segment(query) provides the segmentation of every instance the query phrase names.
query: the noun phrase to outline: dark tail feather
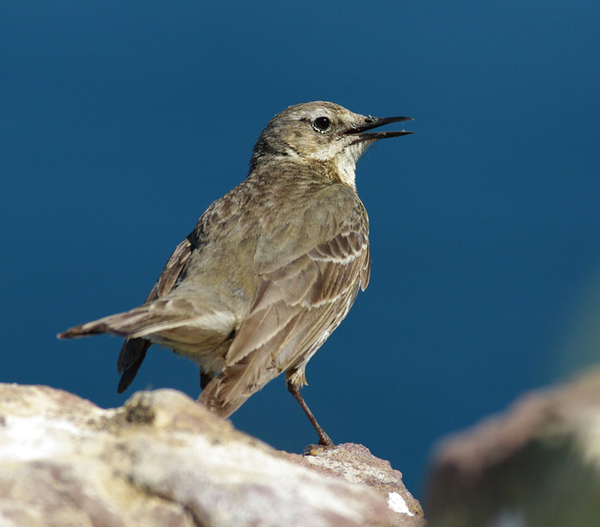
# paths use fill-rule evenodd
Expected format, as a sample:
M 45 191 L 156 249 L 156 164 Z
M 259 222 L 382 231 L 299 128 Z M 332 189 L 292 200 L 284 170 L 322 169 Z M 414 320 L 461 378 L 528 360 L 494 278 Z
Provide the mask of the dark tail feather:
M 117 370 L 122 376 L 117 389 L 118 393 L 122 393 L 131 383 L 135 377 L 146 355 L 148 349 L 152 343 L 148 340 L 140 337 L 136 338 L 128 338 L 133 333 L 152 323 L 148 318 L 143 307 L 129 312 L 118 314 L 77 326 L 57 335 L 58 339 L 78 338 L 107 333 L 127 338 L 120 353 L 117 365 Z
M 135 338 L 131 339 L 127 339 L 123 345 L 118 359 L 117 368 L 118 373 L 122 375 L 117 390 L 118 394 L 124 392 L 129 386 L 134 379 L 141 365 L 145 358 L 147 350 L 151 346 L 152 342 L 143 338 Z

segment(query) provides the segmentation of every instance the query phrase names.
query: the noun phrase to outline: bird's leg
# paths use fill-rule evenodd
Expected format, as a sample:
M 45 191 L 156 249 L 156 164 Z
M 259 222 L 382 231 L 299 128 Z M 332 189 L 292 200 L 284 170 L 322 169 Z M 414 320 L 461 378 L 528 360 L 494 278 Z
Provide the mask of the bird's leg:
M 319 437 L 319 445 L 330 447 L 334 446 L 333 442 L 319 424 L 301 395 L 300 390 L 300 385 L 294 384 L 288 381 L 288 390 L 298 402 L 312 425 L 315 429 Z
M 214 377 L 214 372 L 205 372 L 201 369 L 199 373 L 200 379 L 200 385 L 202 390 L 204 390 L 208 384 Z

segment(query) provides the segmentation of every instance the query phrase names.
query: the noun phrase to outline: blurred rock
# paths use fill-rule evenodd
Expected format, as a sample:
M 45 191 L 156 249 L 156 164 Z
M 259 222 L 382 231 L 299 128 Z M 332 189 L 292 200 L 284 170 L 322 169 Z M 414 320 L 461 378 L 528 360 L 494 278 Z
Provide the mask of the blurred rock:
M 600 526 L 600 372 L 594 372 L 572 383 L 555 389 L 533 392 L 523 397 L 503 415 L 487 420 L 471 430 L 443 441 L 437 449 L 430 476 L 425 510 L 431 527 L 593 527 Z
M 306 458 L 279 452 L 261 442 L 233 429 L 230 422 L 218 419 L 185 395 L 172 390 L 137 392 L 122 408 L 104 410 L 74 395 L 47 387 L 0 384 L 0 525 L 9 527 L 132 526 L 210 527 L 217 526 L 411 526 L 424 525 L 421 508 L 402 485 L 401 474 L 360 446 L 347 444 Z

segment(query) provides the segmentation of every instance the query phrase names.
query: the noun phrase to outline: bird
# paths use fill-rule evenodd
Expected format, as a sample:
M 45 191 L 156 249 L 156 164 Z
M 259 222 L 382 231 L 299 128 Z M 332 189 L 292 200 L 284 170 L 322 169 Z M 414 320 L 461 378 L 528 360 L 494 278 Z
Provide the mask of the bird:
M 151 345 L 157 343 L 199 364 L 201 392 L 198 401 L 223 419 L 234 413 L 248 398 L 284 371 L 289 392 L 294 396 L 318 434 L 320 445 L 330 446 L 334 444 L 313 415 L 299 391 L 306 384 L 305 365 L 347 315 L 360 290 L 366 290 L 370 276 L 369 219 L 356 190 L 355 165 L 368 146 L 379 140 L 413 133 L 408 131 L 371 131 L 386 124 L 411 120 L 408 116 L 379 118 L 357 114 L 331 102 L 316 101 L 290 106 L 270 120 L 253 148 L 248 175 L 239 185 L 209 206 L 190 233 L 175 249 L 143 305 L 128 311 L 75 326 L 57 335 L 61 340 L 106 333 L 126 338 L 118 358 L 117 369 L 121 377 L 117 392 L 122 393 L 133 381 Z

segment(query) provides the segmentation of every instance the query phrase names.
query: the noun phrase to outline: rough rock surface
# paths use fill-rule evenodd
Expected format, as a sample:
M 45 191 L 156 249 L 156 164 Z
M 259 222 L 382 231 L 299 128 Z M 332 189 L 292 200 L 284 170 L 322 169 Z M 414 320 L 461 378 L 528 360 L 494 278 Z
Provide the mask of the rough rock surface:
M 418 518 L 423 516 L 423 511 L 418 501 L 408 492 L 403 483 L 401 472 L 393 469 L 388 461 L 382 460 L 373 456 L 367 448 L 361 445 L 348 443 L 339 445 L 332 449 L 324 449 L 317 446 L 306 456 L 300 456 L 296 454 L 289 454 L 291 459 L 306 466 L 318 468 L 321 473 L 353 483 L 366 484 L 387 500 L 388 506 L 397 512 L 402 513 L 410 517 Z M 405 522 L 400 525 L 414 525 L 414 521 L 405 517 Z
M 583 527 L 600 527 L 600 372 L 595 372 L 562 387 L 527 394 L 503 415 L 487 420 L 471 430 L 443 441 L 438 448 L 431 472 L 425 509 L 430 527 Z
M 402 526 L 425 525 L 419 504 L 403 487 L 399 473 L 358 445 L 344 445 L 305 457 L 278 452 L 261 442 L 235 430 L 228 421 L 219 420 L 185 395 L 172 390 L 137 392 L 122 408 L 104 410 L 74 395 L 48 387 L 0 384 L 0 526 L 108 526 L 112 527 L 141 526 L 202 527 L 225 526 Z

